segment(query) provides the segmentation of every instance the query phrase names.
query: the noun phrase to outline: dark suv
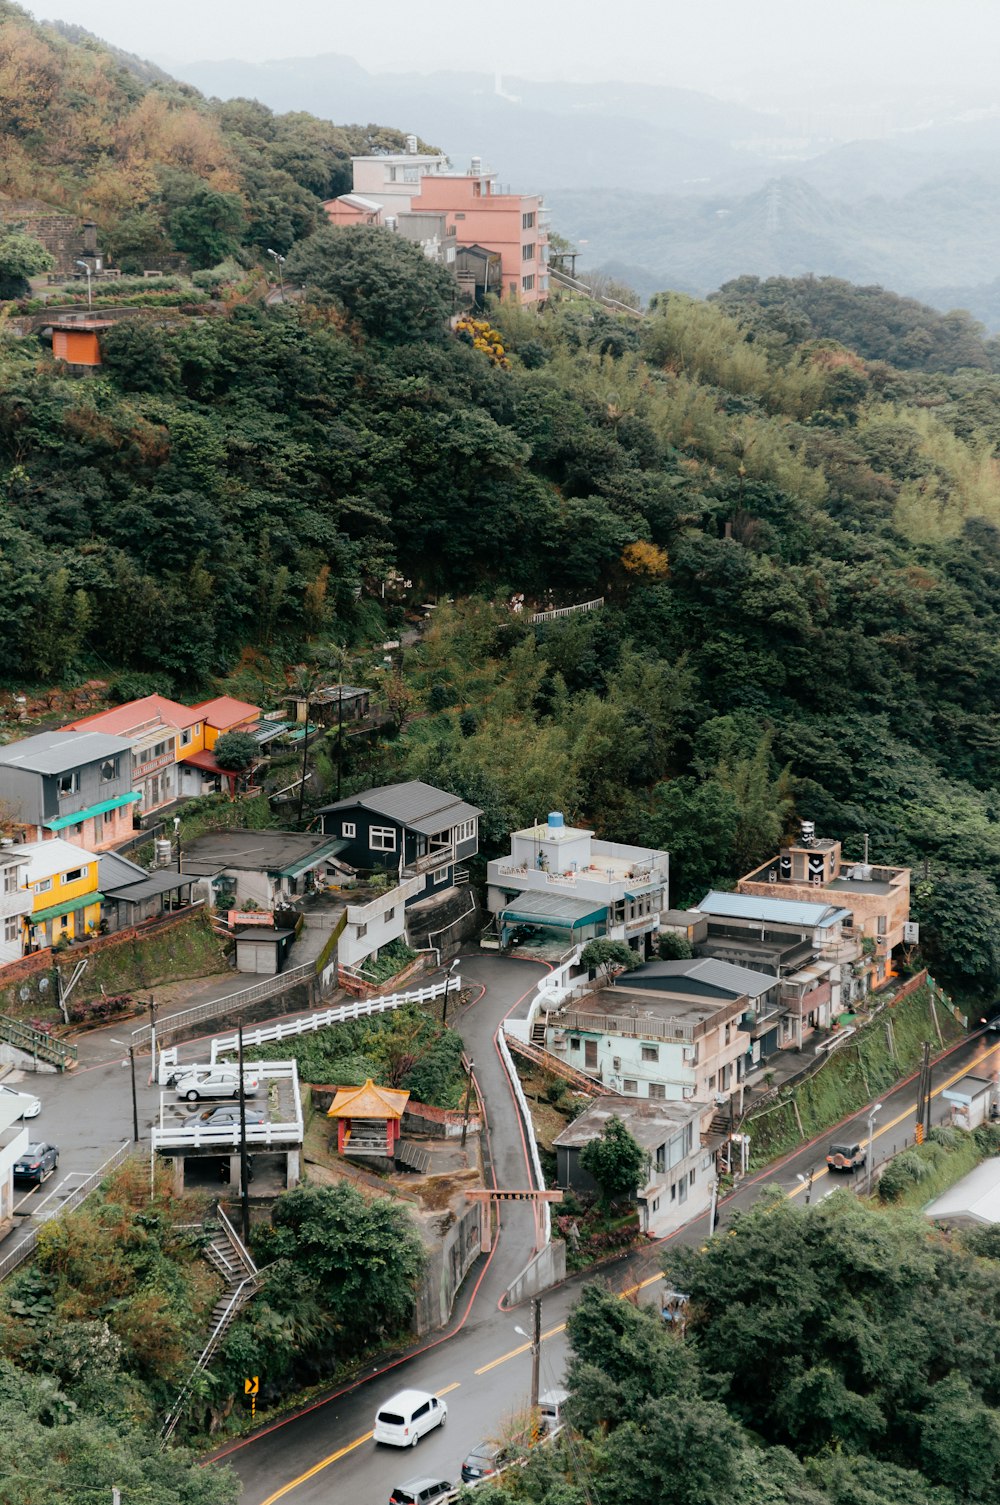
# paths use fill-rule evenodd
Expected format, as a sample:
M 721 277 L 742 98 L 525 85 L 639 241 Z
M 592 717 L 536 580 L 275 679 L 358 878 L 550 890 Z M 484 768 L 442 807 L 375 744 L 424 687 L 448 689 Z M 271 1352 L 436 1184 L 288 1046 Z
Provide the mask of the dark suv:
M 829 1172 L 843 1172 L 850 1173 L 863 1168 L 866 1162 L 866 1151 L 861 1145 L 852 1141 L 831 1144 L 826 1160 Z
M 496 1443 L 485 1441 L 476 1446 L 468 1455 L 462 1465 L 461 1472 L 462 1481 L 468 1483 L 496 1474 L 505 1464 L 507 1459 L 503 1449 Z

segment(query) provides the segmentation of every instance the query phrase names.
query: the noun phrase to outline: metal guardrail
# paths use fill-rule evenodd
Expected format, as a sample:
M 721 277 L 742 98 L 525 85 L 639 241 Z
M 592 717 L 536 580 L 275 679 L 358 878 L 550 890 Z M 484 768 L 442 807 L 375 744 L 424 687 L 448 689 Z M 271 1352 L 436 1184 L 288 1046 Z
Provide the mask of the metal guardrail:
M 123 1142 L 117 1151 L 68 1195 L 59 1210 L 58 1216 L 74 1211 L 101 1183 L 108 1173 L 123 1163 L 132 1153 L 133 1145 L 131 1140 Z M 0 1283 L 10 1275 L 34 1253 L 38 1240 L 38 1229 L 31 1229 L 23 1241 L 0 1262 Z
M 531 624 L 543 623 L 580 612 L 588 612 L 596 610 L 604 606 L 605 598 L 601 597 L 585 602 L 565 607 L 531 614 L 528 619 Z
M 536 1189 L 544 1189 L 546 1184 L 541 1165 L 539 1151 L 532 1119 L 518 1074 L 512 1059 L 504 1030 L 500 1027 L 495 1038 L 502 1063 L 511 1085 L 526 1134 Z M 546 1245 L 551 1239 L 551 1210 L 548 1202 L 542 1202 Z
M 393 1010 L 408 1003 L 421 1003 L 442 997 L 447 990 L 458 992 L 461 987 L 461 976 L 454 976 L 424 988 L 378 997 L 363 998 L 297 1019 L 277 1021 L 273 1024 L 242 1032 L 244 1049 L 313 1032 L 331 1025 Z M 211 1043 L 211 1063 L 215 1063 L 220 1056 L 234 1052 L 238 1049 L 238 1034 L 215 1037 Z
M 159 1019 L 156 1026 L 157 1039 L 160 1044 L 179 1030 L 283 992 L 308 980 L 317 974 L 315 962 L 310 961 L 255 985 Z M 146 1024 L 131 1031 L 131 1042 L 136 1049 L 150 1044 L 152 1036 L 151 1026 Z
M 176 1427 L 199 1374 L 204 1370 L 238 1312 L 255 1293 L 259 1285 L 259 1276 L 254 1275 L 248 1277 L 234 1290 L 205 1347 L 193 1366 L 160 1431 L 161 1448 L 166 1446 Z
M 0 1014 L 0 1038 L 15 1047 L 64 1070 L 75 1064 L 78 1058 L 78 1047 L 25 1024 L 21 1021 Z

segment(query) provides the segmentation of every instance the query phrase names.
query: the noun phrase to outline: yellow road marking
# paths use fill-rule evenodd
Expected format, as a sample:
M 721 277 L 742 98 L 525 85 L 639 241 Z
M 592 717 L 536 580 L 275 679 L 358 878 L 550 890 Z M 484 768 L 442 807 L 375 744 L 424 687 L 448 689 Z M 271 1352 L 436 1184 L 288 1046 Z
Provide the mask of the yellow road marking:
M 370 1431 L 330 1455 L 296 1478 L 291 1480 L 269 1496 L 261 1505 L 273 1505 L 293 1490 L 366 1442 L 372 1439 L 374 1431 Z
M 454 1382 L 435 1393 L 440 1398 L 460 1387 L 460 1382 Z
M 478 1376 L 484 1374 L 513 1358 L 530 1351 L 531 1343 L 527 1342 L 493 1360 L 473 1372 Z M 541 1334 L 541 1342 L 565 1331 L 566 1324 L 562 1323 Z
M 870 1141 L 863 1141 L 867 1146 L 877 1138 L 893 1129 L 916 1112 L 916 1102 L 913 1102 L 897 1116 L 878 1128 Z M 971 1068 L 971 1064 L 979 1065 L 980 1061 L 969 1063 L 932 1089 L 931 1097 L 935 1097 L 966 1075 Z M 808 1187 L 808 1179 L 799 1183 L 787 1193 L 789 1198 L 801 1195 Z M 814 1183 L 830 1173 L 824 1164 L 815 1170 L 812 1177 Z M 1000 1050 L 1000 1043 L 986 1051 L 980 1062 Z

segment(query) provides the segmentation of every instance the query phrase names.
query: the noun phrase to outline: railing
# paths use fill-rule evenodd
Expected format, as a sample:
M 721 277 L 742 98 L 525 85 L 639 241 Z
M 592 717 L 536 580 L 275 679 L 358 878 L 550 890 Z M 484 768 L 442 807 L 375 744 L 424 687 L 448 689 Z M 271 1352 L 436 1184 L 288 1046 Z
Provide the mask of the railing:
M 73 1211 L 99 1186 L 107 1174 L 123 1163 L 133 1152 L 133 1141 L 124 1141 L 117 1151 L 68 1195 L 59 1208 L 59 1216 Z M 0 1282 L 7 1278 L 10 1274 L 29 1258 L 36 1248 L 38 1237 L 38 1229 L 31 1229 L 21 1243 L 0 1262 Z
M 160 1432 L 161 1446 L 165 1447 L 177 1426 L 185 1405 L 190 1397 L 199 1374 L 204 1370 L 238 1312 L 255 1292 L 259 1284 L 259 1277 L 255 1275 L 248 1277 L 234 1290 L 205 1347 L 192 1368 L 167 1417 Z
M 437 868 L 454 864 L 456 856 L 455 848 L 448 846 L 430 851 L 423 855 L 404 862 L 404 870 L 418 876 Z
M 495 1037 L 498 1050 L 517 1103 L 528 1145 L 535 1185 L 536 1189 L 543 1190 L 546 1184 L 541 1165 L 539 1151 L 532 1120 L 522 1086 L 508 1047 L 505 1032 L 501 1027 Z M 546 1201 L 541 1203 L 544 1231 L 543 1247 L 551 1241 L 551 1215 L 550 1204 Z
M 260 1076 L 268 1082 L 281 1081 L 289 1083 L 295 1117 L 272 1121 L 246 1124 L 246 1138 L 248 1142 L 278 1147 L 302 1143 L 304 1130 L 299 1092 L 297 1063 L 292 1060 L 253 1063 Z M 227 1148 L 239 1145 L 240 1123 L 210 1127 L 199 1121 L 163 1125 L 161 1109 L 161 1125 L 151 1130 L 153 1152 L 183 1148 Z
M 55 1038 L 43 1031 L 37 1030 L 15 1019 L 0 1014 L 0 1038 L 20 1049 L 65 1070 L 75 1064 L 78 1058 L 78 1049 L 76 1045 Z
M 310 961 L 252 986 L 165 1017 L 156 1022 L 157 1039 L 160 1043 L 179 1030 L 283 992 L 316 976 L 316 962 Z M 152 1028 L 147 1024 L 139 1027 L 131 1032 L 131 1042 L 137 1049 L 151 1043 Z
M 640 319 L 646 317 L 643 311 L 611 297 L 597 293 L 588 285 L 550 264 L 549 275 L 553 281 L 572 290 L 577 291 L 611 309 Z
M 531 624 L 543 623 L 580 612 L 589 612 L 601 608 L 605 603 L 605 598 L 601 597 L 585 602 L 569 606 L 531 614 L 528 619 Z
M 505 1036 L 509 1048 L 584 1092 L 592 1096 L 620 1096 L 616 1089 L 572 1066 L 544 1048 L 527 1041 L 505 1028 Z
M 461 976 L 455 976 L 423 988 L 377 997 L 363 998 L 297 1019 L 280 1020 L 268 1025 L 243 1032 L 244 1049 L 314 1032 L 332 1025 L 396 1009 L 408 1003 L 423 1003 L 442 997 L 449 989 L 459 993 L 461 986 Z M 214 1065 L 219 1057 L 236 1051 L 238 1047 L 238 1034 L 215 1037 L 211 1043 L 211 1061 Z
M 567 1030 L 663 1040 L 667 1042 L 690 1043 L 694 1042 L 694 1026 L 662 1019 L 628 1015 L 589 1014 L 572 1011 L 552 1016 L 552 1022 Z

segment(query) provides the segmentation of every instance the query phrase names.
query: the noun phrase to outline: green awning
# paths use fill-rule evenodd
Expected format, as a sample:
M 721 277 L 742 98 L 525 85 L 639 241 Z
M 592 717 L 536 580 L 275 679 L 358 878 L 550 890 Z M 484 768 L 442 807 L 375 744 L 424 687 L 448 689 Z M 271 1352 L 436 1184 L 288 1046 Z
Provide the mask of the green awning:
M 93 817 L 141 800 L 142 794 L 138 791 L 133 791 L 64 816 L 59 816 L 43 823 L 46 830 L 57 831 L 81 823 Z
M 28 924 L 33 925 L 41 924 L 66 914 L 76 912 L 87 907 L 104 902 L 105 897 L 101 892 L 95 891 L 42 910 L 37 911 L 26 917 Z
M 350 843 L 346 838 L 337 838 L 318 848 L 314 852 L 299 859 L 283 870 L 279 870 L 278 876 L 291 879 L 296 878 L 319 863 L 345 849 Z
M 583 927 L 588 924 L 605 922 L 607 918 L 607 905 L 594 907 L 591 901 L 579 900 L 547 890 L 529 890 L 520 894 L 500 912 L 500 919 L 504 924 L 517 923 L 532 924 L 570 930 Z

